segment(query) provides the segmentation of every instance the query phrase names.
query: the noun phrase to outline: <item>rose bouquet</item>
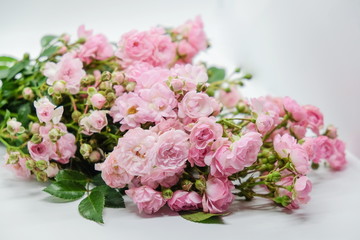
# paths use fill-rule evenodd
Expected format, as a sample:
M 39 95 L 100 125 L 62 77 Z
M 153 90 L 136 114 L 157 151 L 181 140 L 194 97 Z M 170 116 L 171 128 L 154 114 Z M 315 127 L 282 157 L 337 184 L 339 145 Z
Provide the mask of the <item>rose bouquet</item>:
M 79 205 L 79 212 L 84 218 L 103 223 L 102 213 L 104 207 L 125 207 L 123 196 L 127 194 L 138 207 L 139 211 L 148 214 L 154 213 L 166 205 L 186 219 L 197 222 L 217 221 L 221 215 L 227 214 L 228 208 L 235 198 L 250 200 L 257 197 L 269 199 L 282 208 L 295 209 L 309 201 L 312 184 L 307 175 L 311 169 L 317 169 L 322 162 L 334 170 L 341 170 L 346 164 L 344 143 L 337 138 L 336 128 L 332 126 L 323 129 L 323 116 L 319 109 L 310 105 L 301 106 L 291 98 L 264 97 L 248 99 L 242 98 L 239 93 L 239 87 L 253 77 L 237 68 L 227 76 L 224 69 L 208 66 L 204 63 L 192 64 L 192 59 L 201 51 L 209 47 L 200 17 L 175 28 L 157 27 L 147 31 L 131 31 L 123 35 L 117 44 L 111 44 L 103 34 L 95 34 L 81 26 L 78 30 L 78 38 L 72 42 L 69 35 L 46 36 L 41 39 L 42 50 L 38 58 L 31 59 L 27 53 L 19 60 L 9 57 L 0 57 L 0 78 L 2 86 L 0 90 L 0 141 L 6 146 L 5 165 L 20 176 L 50 182 L 44 191 L 56 197 L 68 200 L 82 199 Z

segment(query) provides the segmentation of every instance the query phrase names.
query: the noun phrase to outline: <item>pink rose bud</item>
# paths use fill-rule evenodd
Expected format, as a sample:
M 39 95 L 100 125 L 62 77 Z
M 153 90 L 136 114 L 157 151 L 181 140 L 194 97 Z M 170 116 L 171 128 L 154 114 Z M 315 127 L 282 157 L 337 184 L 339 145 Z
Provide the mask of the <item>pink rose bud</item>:
M 22 93 L 25 100 L 30 100 L 34 99 L 35 96 L 33 90 L 31 88 L 27 87 L 25 88 L 24 88 Z
M 54 177 L 58 174 L 59 170 L 58 166 L 55 162 L 51 162 L 45 171 L 47 175 L 47 177 L 52 178 Z
M 54 93 L 64 93 L 66 89 L 66 82 L 65 82 L 61 80 L 59 81 L 54 82 L 53 87 Z
M 96 108 L 99 109 L 101 109 L 104 105 L 106 103 L 106 99 L 102 94 L 98 93 L 97 93 L 93 95 L 90 100 L 92 105 Z
M 38 123 L 31 123 L 30 127 L 30 131 L 32 134 L 36 134 L 39 133 L 40 124 Z
M 326 132 L 325 134 L 327 134 L 325 135 L 332 139 L 334 139 L 338 137 L 337 130 L 337 128 L 332 125 L 331 125 L 327 127 Z
M 89 116 L 84 117 L 80 120 L 79 125 L 82 129 L 82 133 L 86 134 L 87 135 L 92 135 L 93 133 L 97 133 L 101 131 L 102 129 L 108 125 L 108 123 L 105 111 L 92 111 Z
M 306 115 L 306 120 L 308 124 L 308 126 L 315 134 L 319 135 L 319 132 L 322 127 L 323 127 L 324 121 L 323 115 L 320 111 L 320 109 L 314 106 L 311 105 L 307 105 L 303 107 L 305 109 Z

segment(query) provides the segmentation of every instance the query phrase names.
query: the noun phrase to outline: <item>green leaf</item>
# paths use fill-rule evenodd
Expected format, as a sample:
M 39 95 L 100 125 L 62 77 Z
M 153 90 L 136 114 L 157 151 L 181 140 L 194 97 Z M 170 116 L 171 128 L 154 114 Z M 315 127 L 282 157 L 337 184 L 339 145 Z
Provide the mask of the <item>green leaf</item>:
M 58 48 L 57 46 L 51 46 L 47 48 L 40 54 L 40 57 L 48 57 L 52 55 L 57 52 Z
M 16 59 L 11 57 L 5 56 L 0 56 L 0 66 L 11 66 L 13 63 L 17 61 Z
M 21 105 L 18 110 L 18 118 L 17 120 L 21 122 L 23 126 L 26 126 L 29 121 L 28 115 L 31 113 L 31 107 L 30 103 L 26 103 L 22 105 Z
M 92 192 L 96 191 L 100 191 L 104 194 L 105 198 L 105 207 L 114 208 L 125 208 L 125 205 L 124 200 L 120 192 L 117 190 L 105 185 L 101 185 L 103 186 L 98 186 L 93 189 L 92 188 Z
M 56 197 L 68 200 L 75 200 L 80 198 L 85 194 L 86 190 L 84 186 L 76 182 L 68 181 L 61 181 L 59 182 L 55 182 L 50 185 L 43 190 L 44 191 Z
M 5 66 L 0 66 L 0 79 L 3 79 L 7 77 L 9 72 L 9 67 Z
M 27 62 L 22 61 L 18 62 L 13 66 L 10 68 L 7 76 L 7 80 L 10 80 L 11 79 L 17 74 L 25 68 L 28 63 L 29 62 L 25 61 Z
M 208 75 L 209 77 L 208 82 L 211 83 L 219 81 L 224 80 L 226 74 L 225 69 L 213 67 L 212 67 L 208 69 Z
M 223 222 L 221 218 L 221 216 L 227 215 L 228 213 L 221 214 L 217 214 L 201 212 L 189 212 L 183 211 L 185 212 L 179 212 L 180 216 L 187 220 L 194 222 L 203 223 L 215 223 L 222 224 Z
M 94 221 L 98 223 L 104 223 L 103 221 L 102 214 L 105 200 L 103 192 L 99 191 L 93 191 L 95 192 L 91 192 L 91 194 L 80 202 L 78 209 L 80 214 L 85 218 Z
M 42 36 L 41 42 L 41 46 L 43 47 L 47 47 L 50 43 L 50 42 L 56 38 L 57 38 L 57 36 L 51 35 L 47 35 L 43 37 Z
M 96 175 L 94 178 L 93 176 L 92 183 L 96 186 L 106 185 L 106 184 L 103 179 L 102 180 L 101 174 Z
M 66 170 L 62 170 L 56 175 L 55 179 L 57 182 L 64 181 L 70 181 L 78 183 L 84 186 L 87 182 L 87 177 L 82 173 L 81 172 L 68 169 L 64 169 Z
M 6 110 L 5 114 L 3 115 L 5 116 L 0 116 L 4 119 L 3 120 L 0 126 L 0 129 L 3 129 L 6 125 L 7 122 L 10 118 L 10 114 L 11 114 L 9 110 Z

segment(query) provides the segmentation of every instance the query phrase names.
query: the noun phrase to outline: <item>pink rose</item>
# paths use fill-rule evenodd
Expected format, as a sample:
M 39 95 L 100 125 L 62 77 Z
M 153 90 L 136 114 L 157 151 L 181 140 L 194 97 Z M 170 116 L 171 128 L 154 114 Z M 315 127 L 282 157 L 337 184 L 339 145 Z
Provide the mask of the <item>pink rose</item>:
M 93 31 L 94 30 L 87 30 L 85 29 L 85 25 L 81 25 L 81 27 L 80 25 L 77 31 L 78 38 L 81 38 L 86 39 L 90 37 L 91 35 L 92 37 Z
M 187 192 L 182 190 L 178 190 L 173 193 L 173 194 L 172 198 L 167 201 L 167 203 L 171 210 L 175 211 L 179 211 L 194 210 L 198 209 L 201 205 L 202 200 L 201 197 L 198 193 L 194 192 Z
M 147 108 L 146 109 L 147 104 L 144 100 L 140 98 L 138 94 L 131 92 L 129 93 L 125 93 L 116 99 L 114 105 L 111 107 L 109 115 L 112 117 L 114 122 L 120 122 L 121 124 L 120 130 L 123 131 L 134 128 L 138 127 L 142 123 L 144 123 L 148 120 L 144 117 L 148 113 L 146 112 Z
M 307 105 L 303 107 L 305 109 L 306 115 L 306 120 L 310 129 L 316 134 L 319 135 L 319 132 L 323 125 L 324 124 L 323 115 L 320 111 L 320 109 L 314 106 L 310 105 Z
M 177 51 L 180 56 L 180 58 L 178 62 L 176 63 L 191 63 L 191 62 L 193 58 L 198 52 L 189 42 L 185 40 L 180 40 L 182 41 L 178 42 Z
M 164 35 L 164 30 L 160 28 L 155 29 L 150 32 L 152 32 L 151 37 L 155 47 L 153 54 L 151 57 L 151 62 L 153 66 L 156 66 L 167 67 L 174 63 L 174 62 L 176 58 L 176 46 L 171 40 L 170 36 L 166 35 Z
M 273 145 L 274 143 L 274 148 L 278 155 L 282 158 L 286 158 L 290 154 L 291 150 L 296 144 L 296 139 L 292 136 L 287 133 L 286 133 L 281 136 L 282 135 L 278 134 L 274 137 Z
M 210 176 L 206 182 L 206 189 L 202 199 L 202 204 L 204 212 L 217 213 L 221 213 L 227 210 L 229 206 L 234 199 L 232 192 L 233 188 L 234 190 L 234 185 L 226 178 L 217 178 Z
M 85 71 L 83 69 L 83 64 L 80 59 L 74 57 L 72 53 L 68 53 L 63 55 L 60 61 L 56 64 L 52 62 L 47 62 L 44 69 L 43 74 L 48 77 L 47 82 L 48 85 L 53 85 L 55 81 L 62 81 L 66 82 L 66 87 L 71 94 L 75 94 L 79 92 L 81 79 L 86 75 Z
M 113 48 L 111 44 L 103 34 L 99 34 L 88 37 L 86 41 L 81 47 L 78 52 L 78 57 L 84 62 L 88 64 L 92 62 L 93 59 L 100 60 L 104 60 L 113 56 Z
M 158 134 L 161 134 L 166 132 L 170 130 L 183 130 L 184 128 L 183 124 L 177 119 L 173 119 L 171 118 L 169 119 L 163 119 L 153 127 L 150 130 Z
M 79 125 L 82 129 L 82 133 L 86 134 L 87 135 L 91 135 L 94 133 L 102 132 L 101 131 L 102 129 L 108 125 L 107 117 L 106 116 L 106 112 L 104 111 L 94 110 L 96 111 L 91 111 L 90 115 L 87 116 L 82 118 L 79 123 Z
M 138 92 L 139 90 L 152 88 L 156 84 L 160 83 L 165 85 L 165 84 L 168 79 L 170 75 L 170 71 L 168 69 L 160 68 L 153 68 L 144 72 L 135 79 L 136 81 L 136 86 L 135 91 Z
M 101 171 L 101 175 L 103 179 L 107 185 L 113 188 L 121 188 L 125 187 L 128 183 L 130 183 L 133 178 L 133 176 L 128 173 L 121 167 L 120 168 L 119 162 L 122 160 L 119 158 L 120 154 L 119 151 L 116 147 L 113 152 L 111 152 L 103 163 L 98 164 L 94 165 L 96 166 L 96 170 Z
M 188 135 L 184 131 L 180 130 L 170 130 L 160 135 L 157 142 L 154 147 L 155 153 L 156 162 L 156 166 L 165 169 L 176 169 L 181 168 L 184 166 L 187 159 L 190 146 L 188 139 Z
M 55 144 L 53 143 L 48 139 L 42 139 L 44 140 L 40 143 L 36 144 L 30 141 L 28 141 L 27 145 L 29 152 L 31 156 L 34 160 L 43 160 L 48 161 L 54 157 L 56 148 Z
M 345 152 L 345 143 L 338 139 L 334 139 L 333 141 L 333 145 L 335 150 L 335 153 L 328 158 L 327 161 L 330 165 L 330 167 L 334 170 L 342 170 L 345 166 L 347 163 Z
M 300 204 L 305 204 L 310 200 L 309 193 L 311 192 L 312 188 L 312 184 L 309 179 L 305 176 L 301 176 L 300 178 L 296 179 L 293 192 L 288 191 L 284 188 L 279 188 L 279 195 L 281 196 L 285 196 L 285 195 L 291 198 L 292 200 L 290 204 L 286 206 L 286 208 L 291 209 L 298 209 Z M 277 184 L 285 187 L 287 186 L 291 186 L 293 184 L 293 180 L 294 178 L 290 176 L 291 177 L 286 177 L 281 180 L 281 181 L 277 182 Z
M 274 118 L 271 116 L 267 114 L 259 114 L 256 120 L 256 126 L 257 128 L 260 133 L 265 134 L 274 128 Z
M 101 94 L 99 93 L 97 93 L 93 95 L 90 99 L 91 104 L 92 104 L 95 108 L 100 109 L 103 107 L 106 102 L 106 98 Z
M 119 148 L 118 157 L 120 160 L 118 165 L 130 174 L 136 176 L 143 176 L 149 174 L 152 168 L 155 164 L 155 154 L 153 149 L 158 137 L 156 134 L 149 130 L 145 130 L 141 128 L 137 128 L 133 129 L 130 129 L 123 137 L 119 139 L 117 147 Z
M 290 158 L 292 163 L 294 164 L 295 168 L 299 173 L 304 175 L 308 173 L 310 169 L 310 164 L 309 157 L 305 149 L 300 145 L 296 145 L 294 146 L 293 146 L 290 152 Z
M 137 79 L 144 73 L 154 68 L 152 65 L 146 62 L 144 62 L 138 61 L 140 62 L 135 62 L 129 66 L 124 70 L 126 76 L 129 81 L 137 82 L 138 84 L 142 81 Z
M 168 169 L 160 167 L 154 167 L 148 174 L 141 177 L 141 184 L 146 185 L 154 189 L 161 185 L 162 187 L 169 188 L 177 184 L 185 166 L 185 165 L 172 169 Z
M 297 139 L 301 139 L 305 137 L 306 135 L 306 130 L 307 132 L 306 126 L 306 122 L 304 121 L 300 122 L 291 122 L 290 125 L 290 131 L 295 135 Z
M 210 166 L 210 172 L 212 176 L 217 177 L 227 177 L 239 171 L 239 168 L 243 168 L 243 165 L 239 165 L 239 161 L 235 158 L 233 153 L 231 150 L 230 146 L 230 142 L 227 144 L 225 144 L 216 149 L 215 153 L 211 157 L 206 157 L 205 162 L 206 164 Z
M 307 137 L 303 139 L 304 141 L 304 142 L 301 146 L 304 148 L 307 153 L 309 157 L 309 160 L 315 163 L 319 163 L 321 159 L 320 158 L 318 152 L 318 147 L 316 143 L 316 138 L 311 137 Z
M 263 143 L 261 136 L 261 134 L 256 132 L 249 132 L 245 134 L 239 140 L 233 143 L 233 150 L 234 158 L 233 168 L 239 171 L 243 170 L 245 166 L 246 167 L 250 166 L 257 160 L 257 156 Z
M 116 56 L 120 58 L 125 66 L 128 66 L 132 64 L 132 62 L 139 61 L 144 61 L 148 59 L 153 53 L 155 47 L 150 34 L 147 32 L 140 32 L 133 30 L 123 35 L 121 39 L 118 44 L 119 48 L 115 54 Z
M 300 121 L 306 118 L 306 113 L 304 109 L 294 100 L 289 97 L 284 97 L 283 99 L 283 103 L 285 110 L 291 114 L 292 118 L 296 121 Z
M 62 164 L 66 164 L 69 163 L 69 159 L 75 156 L 76 151 L 77 147 L 75 140 L 76 140 L 74 135 L 70 133 L 66 133 L 66 134 L 60 137 L 56 143 L 57 151 L 56 150 L 57 155 L 53 157 L 53 159 Z
M 174 91 L 181 91 L 179 90 L 189 91 L 196 90 L 198 84 L 203 84 L 207 82 L 208 78 L 207 71 L 206 73 L 206 68 L 202 65 L 195 65 L 187 64 L 183 65 L 179 64 L 176 64 L 171 70 L 171 74 L 173 77 L 173 79 L 171 79 L 171 84 L 174 89 Z
M 144 117 L 144 121 L 153 122 L 157 123 L 166 118 L 176 118 L 176 114 L 174 110 L 178 103 L 173 92 L 165 85 L 161 83 L 158 83 L 154 85 L 149 89 L 143 89 L 139 91 L 139 95 L 147 104 L 146 110 L 144 110 L 148 113 Z
M 198 93 L 195 91 L 191 91 L 187 93 L 179 104 L 179 112 L 178 114 L 180 118 L 190 117 L 191 118 L 196 119 L 202 117 L 207 117 L 218 110 L 219 106 L 215 99 L 211 97 L 204 93 Z
M 223 91 L 225 90 L 220 90 L 220 92 L 219 101 L 227 108 L 232 108 L 236 106 L 239 102 L 241 100 L 241 96 L 238 90 L 234 85 L 230 90 L 229 92 Z
M 315 143 L 317 146 L 317 158 L 322 159 L 329 159 L 335 152 L 335 148 L 331 139 L 325 136 L 320 136 L 315 139 Z
M 193 146 L 194 146 L 198 149 L 202 149 L 206 148 L 208 144 L 214 141 L 222 136 L 223 130 L 222 126 L 216 122 L 215 118 L 201 117 L 191 130 L 190 135 L 190 141 L 192 145 Z
M 10 152 L 10 154 L 9 156 L 9 152 L 7 152 L 4 157 L 4 160 L 6 163 L 5 167 L 8 168 L 14 172 L 17 176 L 25 178 L 30 178 L 31 174 L 31 172 L 26 166 L 26 162 L 28 159 L 22 156 L 21 155 L 19 152 Z M 11 155 L 16 155 L 18 159 L 17 163 L 8 163 L 8 160 L 10 156 Z
M 56 124 L 57 123 L 59 123 L 63 113 L 63 108 L 62 106 L 57 108 L 56 107 L 55 105 L 51 103 L 47 97 L 43 97 L 37 101 L 34 101 L 34 105 L 36 109 L 36 113 L 38 118 L 39 118 L 40 122 L 44 122 L 47 123 L 51 121 Z
M 144 186 L 136 188 L 132 188 L 130 189 L 125 191 L 128 196 L 136 203 L 140 213 L 144 212 L 147 214 L 152 214 L 156 212 L 162 207 L 165 205 L 166 201 L 162 196 L 160 192 L 158 192 L 151 188 L 147 186 Z
M 205 162 L 205 158 L 210 152 L 210 146 L 207 147 L 203 149 L 199 149 L 195 147 L 191 147 L 189 151 L 189 155 L 188 160 L 191 164 L 191 166 L 195 166 L 194 165 L 202 167 L 206 166 Z

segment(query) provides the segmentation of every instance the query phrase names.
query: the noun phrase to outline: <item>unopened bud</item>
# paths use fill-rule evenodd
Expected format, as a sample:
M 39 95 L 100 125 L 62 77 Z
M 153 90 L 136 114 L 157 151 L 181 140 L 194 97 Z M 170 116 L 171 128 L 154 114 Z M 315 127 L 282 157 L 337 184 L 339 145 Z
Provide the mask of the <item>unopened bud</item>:
M 81 155 L 85 158 L 89 158 L 90 155 L 92 151 L 92 149 L 91 145 L 87 144 L 82 144 L 80 148 L 80 151 Z
M 276 171 L 272 173 L 267 176 L 267 180 L 271 182 L 278 182 L 281 178 L 281 174 L 278 172 Z
M 36 177 L 37 181 L 42 182 L 46 182 L 48 179 L 46 172 L 42 171 L 38 171 L 37 173 L 36 171 Z
M 116 99 L 116 95 L 112 92 L 108 92 L 110 93 L 107 93 L 106 98 L 107 102 L 111 102 L 110 103 Z
M 173 195 L 173 191 L 171 189 L 167 188 L 168 189 L 163 189 L 162 192 L 162 196 L 165 200 L 170 199 L 171 199 Z
M 9 157 L 7 161 L 7 164 L 14 164 L 18 163 L 19 159 L 19 153 L 17 152 L 11 152 L 9 155 Z
M 191 187 L 192 189 L 193 183 L 189 180 L 186 179 L 182 181 L 181 184 L 182 189 L 186 191 L 190 191 Z
M 82 115 L 82 113 L 81 112 L 76 110 L 77 111 L 74 111 L 71 115 L 71 117 L 74 122 L 78 122 L 80 118 Z
M 47 177 L 52 178 L 56 176 L 59 171 L 59 169 L 57 163 L 53 162 L 51 162 L 45 171 L 45 172 L 47 175 Z
M 23 97 L 25 100 L 29 100 L 29 101 L 34 99 L 35 96 L 33 90 L 31 88 L 27 87 L 23 89 L 22 93 Z
M 48 163 L 44 160 L 38 160 L 40 161 L 36 161 L 36 168 L 37 168 L 42 171 L 46 169 L 47 169 L 48 165 Z
M 54 94 L 55 93 L 64 93 L 66 89 L 66 82 L 61 80 L 62 81 L 56 81 L 53 85 Z
M 36 167 L 36 163 L 35 160 L 29 159 L 31 160 L 28 160 L 25 162 L 26 166 L 27 169 L 32 170 Z
M 253 75 L 252 77 L 252 74 L 247 74 L 243 76 L 244 79 L 248 79 L 248 80 L 252 79 Z
M 89 157 L 90 162 L 91 162 L 95 163 L 100 161 L 101 159 L 101 153 L 99 151 L 95 150 L 96 151 L 92 151 Z
M 325 134 L 326 136 L 332 139 L 334 139 L 338 137 L 337 132 L 337 128 L 332 125 L 331 125 L 327 127 Z
M 108 71 L 104 71 L 101 76 L 101 81 L 110 81 L 112 76 L 112 74 Z
M 195 188 L 201 192 L 204 192 L 206 189 L 206 184 L 205 179 L 197 179 L 195 182 Z
M 127 89 L 125 90 L 129 92 L 134 91 L 136 84 L 135 82 L 130 82 L 126 85 L 125 89 Z
M 25 132 L 25 128 L 20 125 L 23 125 L 19 122 L 18 122 L 16 118 L 12 118 L 8 121 L 7 122 L 7 128 L 6 128 L 8 132 L 12 135 L 18 134 L 18 133 L 20 134 L 24 132 Z
M 319 164 L 318 163 L 314 163 L 314 161 L 311 165 L 311 168 L 315 170 L 319 168 Z
M 105 90 L 104 91 L 112 88 L 112 83 L 109 81 L 103 81 L 105 82 L 101 82 L 99 86 L 100 91 L 101 90 Z
M 90 86 L 94 84 L 95 84 L 95 77 L 92 75 L 90 75 L 82 79 L 81 80 L 81 86 L 85 87 Z
M 50 130 L 49 133 L 49 137 L 52 142 L 57 142 L 61 136 L 62 137 L 64 135 L 61 131 L 60 129 L 54 128 Z
M 119 84 L 122 84 L 124 82 L 125 78 L 125 77 L 124 73 L 120 72 L 114 72 L 112 75 L 113 81 Z
M 36 144 L 38 144 L 42 142 L 42 137 L 38 134 L 34 134 L 31 139 L 31 143 L 32 142 Z
M 54 93 L 54 95 L 52 97 L 53 101 L 55 105 L 58 105 L 62 102 L 63 98 L 61 94 L 59 93 Z
M 215 92 L 213 88 L 208 88 L 206 92 L 209 96 L 213 97 L 215 94 Z

